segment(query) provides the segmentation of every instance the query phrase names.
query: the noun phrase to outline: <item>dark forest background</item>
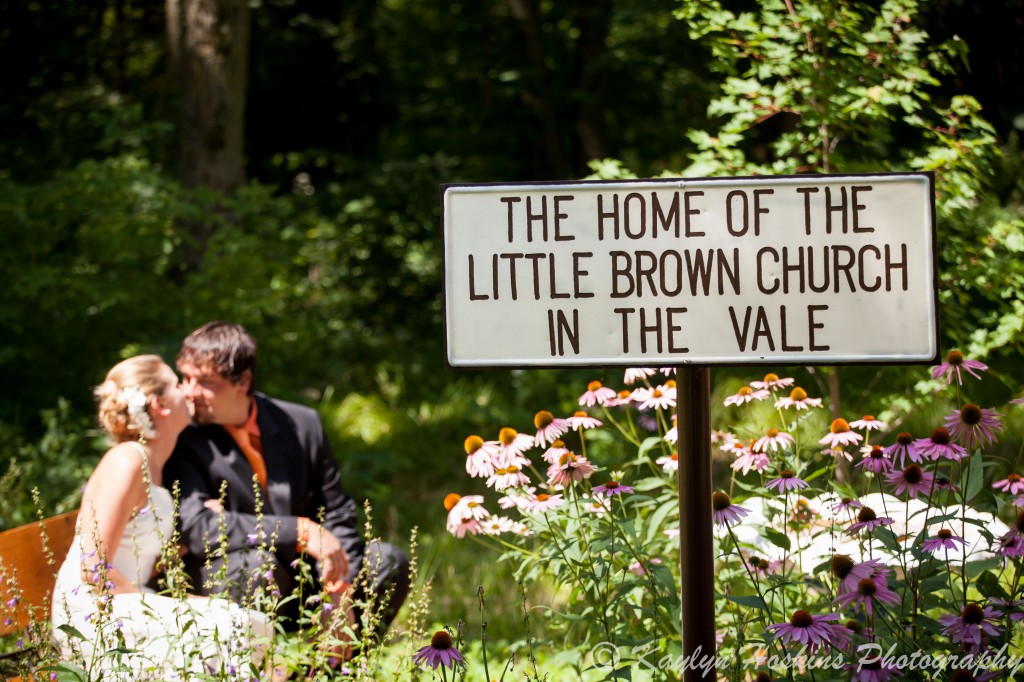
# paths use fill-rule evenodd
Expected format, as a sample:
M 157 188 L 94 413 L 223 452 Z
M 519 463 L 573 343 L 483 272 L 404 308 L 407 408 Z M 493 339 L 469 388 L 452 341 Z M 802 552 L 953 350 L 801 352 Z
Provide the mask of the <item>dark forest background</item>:
M 442 527 L 440 500 L 463 470 L 462 438 L 507 424 L 526 429 L 536 408 L 571 404 L 593 377 L 618 386 L 621 371 L 447 371 L 444 366 L 438 185 L 442 183 L 574 179 L 626 168 L 643 178 L 684 170 L 698 149 L 691 130 L 713 130 L 726 115 L 708 110 L 729 74 L 713 47 L 694 38 L 673 0 L 348 0 L 168 0 L 164 6 L 132 0 L 67 0 L 0 4 L 0 427 L 0 526 L 19 524 L 33 514 L 28 490 L 38 485 L 46 513 L 75 506 L 78 487 L 103 448 L 93 424 L 91 390 L 119 358 L 152 351 L 172 360 L 183 335 L 209 318 L 246 324 L 261 344 L 259 389 L 321 407 L 353 493 L 374 500 L 382 526 L 394 534 L 416 523 Z M 916 2 L 910 22 L 928 33 L 926 50 L 953 41 L 960 56 L 925 89 L 937 108 L 964 94 L 977 98 L 997 148 L 990 164 L 974 170 L 981 198 L 968 207 L 969 220 L 951 221 L 943 284 L 943 349 L 975 343 L 980 324 L 991 327 L 982 344 L 1000 379 L 988 384 L 992 399 L 1010 397 L 1019 385 L 1022 274 L 1006 267 L 1024 251 L 1019 222 L 1021 154 L 1018 134 L 1024 126 L 1024 2 Z M 844 368 L 829 385 L 862 386 L 841 395 L 851 411 L 899 385 L 873 368 Z M 769 143 L 794 125 L 777 115 L 753 126 L 745 150 L 752 159 L 772 155 Z M 895 127 L 886 147 L 893 160 L 918 141 Z M 1011 234 L 988 235 L 996 213 Z M 733 10 L 762 10 L 762 2 L 730 2 Z

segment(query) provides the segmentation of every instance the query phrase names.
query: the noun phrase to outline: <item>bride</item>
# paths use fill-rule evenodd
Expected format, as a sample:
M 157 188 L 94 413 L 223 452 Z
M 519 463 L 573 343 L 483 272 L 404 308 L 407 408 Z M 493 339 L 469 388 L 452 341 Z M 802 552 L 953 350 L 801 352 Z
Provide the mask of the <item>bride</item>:
M 124 361 L 113 367 L 95 393 L 99 401 L 99 422 L 115 444 L 106 452 L 85 485 L 75 540 L 58 574 L 52 605 L 52 622 L 65 661 L 84 667 L 92 680 L 121 672 L 125 679 L 188 679 L 194 673 L 236 672 L 247 680 L 263 660 L 271 627 L 263 615 L 223 600 L 192 596 L 187 600 L 158 595 L 145 587 L 163 551 L 172 541 L 175 511 L 171 493 L 162 486 L 162 470 L 181 431 L 190 423 L 189 404 L 173 370 L 156 355 L 141 355 Z

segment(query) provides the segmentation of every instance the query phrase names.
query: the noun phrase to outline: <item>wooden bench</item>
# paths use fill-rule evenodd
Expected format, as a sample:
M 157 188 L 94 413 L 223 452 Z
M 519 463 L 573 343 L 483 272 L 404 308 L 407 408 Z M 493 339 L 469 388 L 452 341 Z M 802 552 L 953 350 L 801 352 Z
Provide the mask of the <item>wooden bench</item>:
M 50 604 L 57 573 L 73 540 L 78 510 L 25 525 L 0 533 L 0 636 L 24 631 L 31 625 L 46 625 L 50 618 Z M 18 668 L 17 662 L 30 654 L 31 650 L 13 652 L 2 657 L 4 676 L 10 668 Z M 5 677 L 9 680 L 21 679 L 14 677 Z

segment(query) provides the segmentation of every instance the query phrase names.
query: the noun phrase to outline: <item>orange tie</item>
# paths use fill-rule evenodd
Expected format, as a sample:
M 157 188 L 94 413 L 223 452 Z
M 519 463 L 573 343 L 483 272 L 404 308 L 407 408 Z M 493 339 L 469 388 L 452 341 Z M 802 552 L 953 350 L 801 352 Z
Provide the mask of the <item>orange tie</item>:
M 234 439 L 239 446 L 252 468 L 261 487 L 266 491 L 267 479 L 267 474 L 265 462 L 261 450 L 261 445 L 260 438 L 251 436 L 249 432 L 243 427 L 224 427 Z

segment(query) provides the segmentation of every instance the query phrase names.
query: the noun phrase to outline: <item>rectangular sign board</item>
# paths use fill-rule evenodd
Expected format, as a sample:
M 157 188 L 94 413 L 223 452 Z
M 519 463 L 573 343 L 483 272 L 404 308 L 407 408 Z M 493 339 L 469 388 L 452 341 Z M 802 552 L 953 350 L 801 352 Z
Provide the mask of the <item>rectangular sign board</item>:
M 768 364 L 927 363 L 938 361 L 937 289 L 933 176 L 929 173 L 880 174 L 459 185 L 442 185 L 445 320 L 447 362 L 454 367 L 526 367 Z

